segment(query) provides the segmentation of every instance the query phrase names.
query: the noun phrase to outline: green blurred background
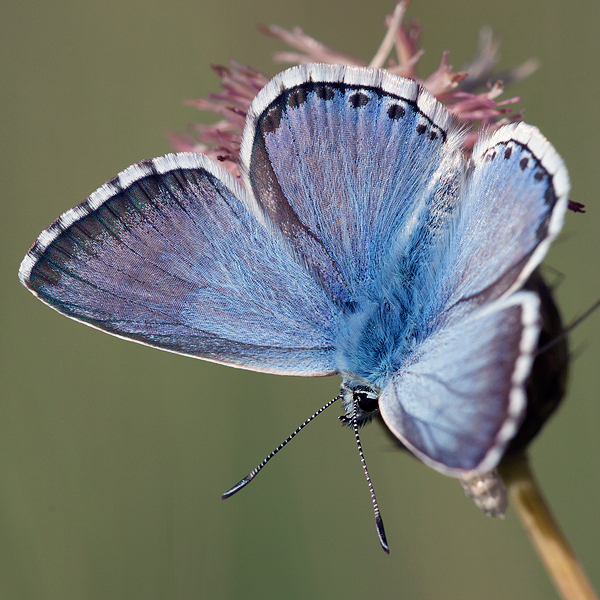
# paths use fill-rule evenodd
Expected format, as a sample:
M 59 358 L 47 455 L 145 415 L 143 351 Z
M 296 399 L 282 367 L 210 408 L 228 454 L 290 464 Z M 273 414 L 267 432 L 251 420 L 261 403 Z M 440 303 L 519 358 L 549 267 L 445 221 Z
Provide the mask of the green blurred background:
M 335 407 L 315 422 L 243 492 L 225 503 L 218 499 L 309 414 L 338 392 L 339 379 L 282 378 L 230 369 L 124 342 L 62 317 L 33 298 L 16 280 L 20 260 L 43 227 L 129 164 L 170 151 L 164 134 L 203 117 L 181 101 L 218 90 L 218 79 L 209 67 L 234 58 L 272 75 L 281 69 L 270 62 L 271 53 L 284 46 L 257 33 L 257 24 L 301 25 L 310 35 L 340 50 L 369 60 L 383 36 L 382 17 L 392 9 L 392 1 L 303 0 L 297 3 L 132 0 L 91 2 L 27 0 L 3 4 L 0 34 L 2 75 L 1 262 L 3 286 L 0 428 L 0 597 L 13 599 L 376 598 L 546 599 L 557 597 L 512 510 L 504 522 L 486 518 L 463 494 L 458 484 L 394 449 L 377 425 L 364 429 L 363 441 L 392 549 L 388 558 L 378 546 L 368 494 L 351 432 L 338 426 Z M 568 214 L 565 228 L 545 263 L 565 275 L 556 295 L 568 322 L 600 297 L 599 96 L 600 10 L 599 3 L 523 0 L 502 2 L 415 0 L 407 15 L 425 24 L 422 74 L 432 71 L 446 48 L 457 68 L 474 53 L 480 26 L 489 25 L 502 39 L 502 68 L 510 68 L 533 56 L 541 59 L 541 70 L 508 92 L 521 95 L 527 121 L 538 126 L 563 156 L 571 174 L 573 199 L 587 205 L 586 215 Z M 599 313 L 574 332 L 572 378 L 567 401 L 532 447 L 532 461 L 550 502 L 595 585 L 600 587 L 600 404 L 597 397 L 600 343 Z

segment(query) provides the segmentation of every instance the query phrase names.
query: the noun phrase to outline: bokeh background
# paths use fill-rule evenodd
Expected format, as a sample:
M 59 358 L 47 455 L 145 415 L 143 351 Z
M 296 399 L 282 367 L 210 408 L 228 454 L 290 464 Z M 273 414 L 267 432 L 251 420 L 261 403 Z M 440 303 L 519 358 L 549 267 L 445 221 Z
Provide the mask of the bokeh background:
M 458 484 L 396 450 L 377 425 L 364 429 L 363 440 L 392 551 L 387 557 L 378 546 L 368 494 L 351 432 L 340 427 L 334 407 L 310 426 L 245 491 L 224 503 L 218 496 L 248 472 L 297 425 L 338 391 L 339 379 L 282 378 L 230 369 L 124 342 L 64 318 L 34 299 L 17 281 L 17 267 L 30 244 L 51 221 L 131 163 L 170 151 L 164 133 L 204 117 L 181 102 L 218 89 L 218 79 L 209 67 L 234 58 L 272 75 L 279 71 L 269 56 L 283 45 L 258 33 L 257 24 L 301 25 L 309 34 L 337 49 L 369 60 L 383 36 L 382 17 L 392 9 L 392 0 L 307 0 L 287 2 L 115 0 L 94 2 L 26 0 L 3 4 L 0 25 L 1 99 L 1 245 L 2 293 L 0 437 L 0 597 L 14 599 L 126 599 L 262 598 L 545 599 L 557 597 L 512 510 L 503 522 L 485 517 L 464 495 Z M 538 126 L 566 160 L 572 180 L 572 198 L 587 205 L 586 215 L 568 214 L 564 231 L 546 259 L 551 279 L 563 275 L 556 294 L 568 323 L 600 297 L 599 91 L 600 5 L 589 1 L 511 0 L 503 2 L 415 0 L 407 15 L 425 24 L 422 73 L 433 71 L 446 48 L 457 68 L 474 54 L 480 26 L 489 25 L 502 38 L 501 68 L 510 68 L 533 56 L 541 60 L 541 70 L 508 92 L 521 95 L 527 121 Z M 550 502 L 595 585 L 600 587 L 600 404 L 598 397 L 600 358 L 600 314 L 593 315 L 572 334 L 572 377 L 567 400 L 531 448 L 532 462 Z

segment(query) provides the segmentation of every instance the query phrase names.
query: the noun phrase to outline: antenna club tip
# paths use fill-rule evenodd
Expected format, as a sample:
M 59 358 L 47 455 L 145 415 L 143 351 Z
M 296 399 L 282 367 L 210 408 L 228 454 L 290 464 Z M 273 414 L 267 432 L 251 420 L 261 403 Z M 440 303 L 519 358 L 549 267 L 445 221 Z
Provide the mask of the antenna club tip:
M 380 515 L 378 513 L 376 516 L 376 524 L 377 532 L 381 546 L 385 553 L 389 555 L 389 548 L 383 525 L 383 522 Z
M 247 476 L 238 483 L 220 496 L 222 500 L 226 499 L 232 496 L 237 492 L 247 485 L 253 478 L 252 473 Z
M 384 532 L 378 529 L 378 535 L 381 546 L 385 553 L 389 555 L 389 546 Z

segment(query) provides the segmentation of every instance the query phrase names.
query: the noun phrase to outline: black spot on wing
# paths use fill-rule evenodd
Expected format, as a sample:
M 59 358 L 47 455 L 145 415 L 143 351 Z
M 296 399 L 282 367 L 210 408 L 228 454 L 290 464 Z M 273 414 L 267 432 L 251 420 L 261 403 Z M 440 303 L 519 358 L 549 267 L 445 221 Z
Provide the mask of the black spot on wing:
M 402 105 L 398 104 L 392 104 L 388 109 L 387 113 L 389 118 L 393 120 L 398 120 L 402 118 L 405 114 L 405 109 Z
M 548 211 L 544 216 L 543 220 L 540 222 L 536 231 L 536 238 L 538 242 L 542 241 L 547 237 L 549 225 L 552 213 Z
M 421 117 L 422 122 L 417 126 L 418 133 L 423 134 L 429 130 L 429 139 L 434 140 L 441 136 L 443 142 L 448 134 L 444 130 L 435 125 L 430 117 L 421 110 L 416 102 L 394 94 L 386 92 L 379 87 L 350 84 L 342 82 L 322 82 L 308 81 L 299 85 L 281 92 L 263 111 L 257 118 L 257 132 L 264 134 L 272 133 L 277 130 L 285 113 L 289 109 L 297 108 L 310 100 L 311 94 L 324 101 L 331 101 L 337 94 L 344 95 L 348 94 L 348 101 L 353 108 L 359 108 L 366 105 L 376 97 L 380 99 L 387 98 L 393 102 L 387 109 L 387 116 L 393 120 L 399 120 L 406 115 L 407 110 L 411 110 Z
M 361 92 L 357 92 L 349 96 L 349 102 L 353 108 L 357 108 L 365 106 L 369 103 L 370 97 L 366 94 Z
M 278 102 L 270 105 L 262 114 L 259 120 L 259 129 L 265 134 L 272 133 L 278 129 L 283 115 L 283 110 L 280 104 Z
M 547 205 L 550 206 L 554 206 L 557 200 L 557 197 L 553 186 L 551 182 L 548 185 L 544 194 L 544 199 Z
M 306 87 L 297 87 L 290 91 L 287 98 L 287 105 L 291 108 L 297 108 L 302 105 L 306 101 L 308 97 L 308 93 Z
M 485 159 L 492 160 L 496 155 L 496 148 L 500 151 L 503 146 L 505 148 L 503 155 L 505 159 L 510 159 L 514 151 L 524 151 L 530 155 L 521 157 L 518 164 L 521 170 L 524 171 L 530 166 L 534 171 L 533 177 L 535 181 L 546 185 L 543 197 L 547 206 L 553 207 L 557 200 L 552 177 L 544 166 L 536 156 L 531 151 L 527 145 L 511 139 L 509 142 L 501 142 L 493 148 L 488 149 L 485 155 Z M 544 239 L 547 234 L 549 219 L 549 214 L 545 221 L 540 224 L 537 233 L 538 240 Z
M 335 95 L 335 90 L 334 86 L 326 83 L 314 83 L 314 90 L 316 94 L 320 99 L 328 101 L 333 99 Z

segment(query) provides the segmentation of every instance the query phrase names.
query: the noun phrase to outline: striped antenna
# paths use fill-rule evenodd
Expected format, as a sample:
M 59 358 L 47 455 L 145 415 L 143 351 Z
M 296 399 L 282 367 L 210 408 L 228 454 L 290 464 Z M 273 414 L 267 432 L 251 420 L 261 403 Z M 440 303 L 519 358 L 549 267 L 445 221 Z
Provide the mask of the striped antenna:
M 351 420 L 362 466 L 366 477 L 367 482 L 373 505 L 376 527 L 379 540 L 384 551 L 389 555 L 389 548 L 386 537 L 383 524 L 374 490 L 368 471 L 362 447 L 359 436 L 358 426 L 356 413 L 357 409 L 357 402 L 354 402 L 354 405 Z
M 309 423 L 335 402 L 343 397 L 341 394 L 331 400 L 312 415 L 303 423 L 284 441 L 263 460 L 260 464 L 238 483 L 230 489 L 220 496 L 222 500 L 230 497 L 247 485 L 272 458 L 284 447 Z

